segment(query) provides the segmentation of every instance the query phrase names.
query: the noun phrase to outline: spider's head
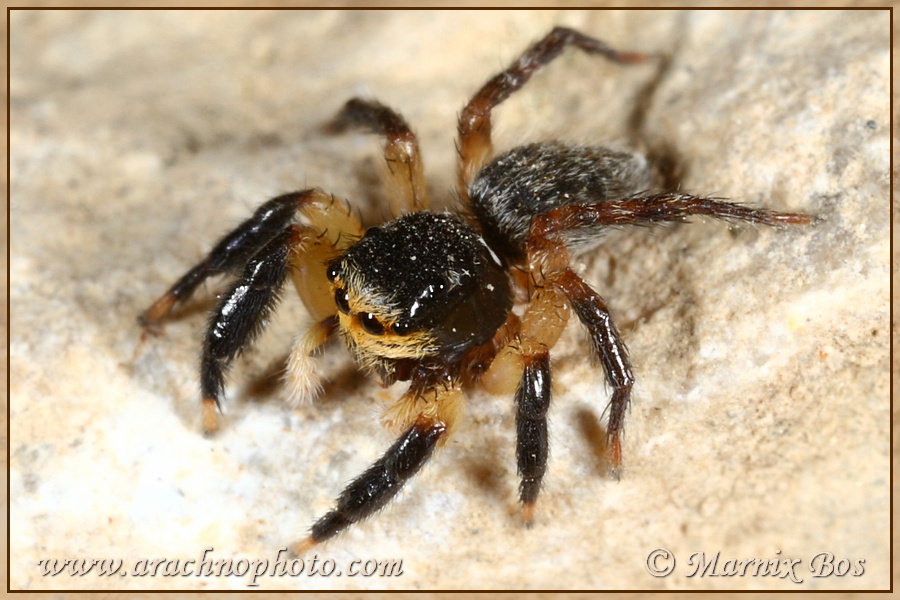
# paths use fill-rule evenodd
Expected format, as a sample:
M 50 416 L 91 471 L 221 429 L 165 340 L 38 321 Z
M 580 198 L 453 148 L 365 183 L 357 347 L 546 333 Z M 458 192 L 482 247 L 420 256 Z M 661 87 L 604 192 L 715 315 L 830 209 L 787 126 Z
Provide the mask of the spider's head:
M 477 233 L 457 217 L 447 214 L 419 212 L 405 215 L 380 227 L 370 229 L 342 255 L 329 262 L 327 271 L 334 293 L 340 329 L 351 347 L 366 364 L 379 364 L 388 359 L 418 359 L 440 357 L 452 362 L 467 350 L 487 342 L 505 321 L 512 304 L 509 278 L 501 262 Z

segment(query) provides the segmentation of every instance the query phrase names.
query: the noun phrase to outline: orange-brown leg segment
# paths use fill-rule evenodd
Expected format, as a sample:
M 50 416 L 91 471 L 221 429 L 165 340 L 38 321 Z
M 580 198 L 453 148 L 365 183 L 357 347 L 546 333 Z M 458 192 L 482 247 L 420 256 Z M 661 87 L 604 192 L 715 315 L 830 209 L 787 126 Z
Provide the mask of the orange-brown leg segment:
M 363 128 L 382 137 L 384 154 L 388 170 L 386 186 L 392 213 L 396 218 L 405 213 L 428 209 L 428 202 L 424 170 L 417 140 L 406 121 L 396 112 L 376 101 L 355 98 L 348 101 L 329 126 L 333 132 L 340 132 L 352 127 Z
M 467 198 L 466 186 L 473 176 L 492 156 L 491 126 L 491 110 L 524 85 L 534 73 L 554 59 L 568 46 L 574 46 L 590 54 L 598 54 L 618 63 L 636 63 L 645 59 L 644 54 L 616 51 L 600 41 L 569 28 L 557 27 L 544 38 L 531 46 L 513 63 L 505 70 L 491 79 L 473 96 L 460 115 L 458 125 L 459 142 L 458 191 L 460 198 L 465 202 Z
M 597 358 L 602 366 L 613 392 L 609 405 L 607 436 L 613 473 L 618 477 L 620 472 L 622 454 L 620 437 L 623 429 L 625 411 L 629 404 L 634 379 L 627 355 L 627 350 L 605 304 L 598 294 L 570 269 L 566 268 L 555 275 L 552 280 L 553 284 L 563 291 L 579 319 L 589 332 L 593 356 Z
M 643 194 L 618 200 L 589 204 L 573 204 L 562 206 L 535 217 L 531 230 L 533 235 L 548 237 L 561 232 L 600 226 L 645 225 L 661 222 L 683 221 L 694 215 L 711 217 L 731 221 L 743 221 L 772 226 L 810 224 L 811 220 L 807 214 L 785 213 L 750 207 L 717 199 L 671 192 Z

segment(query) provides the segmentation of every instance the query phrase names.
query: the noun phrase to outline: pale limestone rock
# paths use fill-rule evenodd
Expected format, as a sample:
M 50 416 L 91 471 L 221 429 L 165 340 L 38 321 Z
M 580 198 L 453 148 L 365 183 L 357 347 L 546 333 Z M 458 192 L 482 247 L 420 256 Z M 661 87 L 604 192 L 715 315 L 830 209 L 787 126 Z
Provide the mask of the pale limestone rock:
M 298 539 L 342 489 L 392 442 L 377 424 L 382 400 L 398 395 L 355 372 L 346 352 L 335 343 L 321 361 L 328 381 L 318 403 L 291 408 L 276 375 L 305 316 L 295 297 L 284 302 L 267 335 L 232 369 L 224 430 L 209 440 L 200 435 L 196 366 L 205 299 L 132 355 L 139 334 L 134 317 L 211 246 L 218 236 L 275 193 L 315 184 L 353 202 L 370 222 L 387 214 L 378 176 L 377 142 L 364 136 L 325 137 L 319 128 L 351 95 L 374 96 L 402 111 L 421 137 L 431 193 L 440 207 L 453 201 L 455 117 L 469 94 L 555 23 L 573 25 L 618 47 L 666 53 L 669 64 L 622 67 L 570 52 L 497 112 L 498 148 L 546 137 L 634 146 L 676 159 L 683 190 L 823 216 L 817 228 L 775 231 L 706 221 L 666 228 L 618 231 L 579 267 L 610 304 L 631 352 L 638 380 L 624 444 L 627 472 L 619 483 L 606 475 L 601 414 L 608 398 L 601 373 L 588 362 L 584 334 L 573 324 L 556 349 L 551 461 L 533 529 L 523 529 L 517 516 L 512 398 L 473 394 L 460 432 L 388 509 L 318 551 L 342 567 L 353 558 L 403 558 L 402 578 L 263 577 L 260 589 L 639 588 L 885 589 L 889 584 L 889 14 L 885 12 L 145 12 L 13 12 L 11 30 L 11 584 L 13 588 L 246 588 L 247 578 L 39 576 L 39 558 L 197 558 L 211 545 L 213 558 L 274 559 L 277 549 Z M 726 558 L 800 558 L 802 586 L 772 577 L 688 578 L 690 554 L 701 551 Z M 820 551 L 866 562 L 863 577 L 813 578 L 805 565 Z M 648 576 L 644 559 L 658 546 L 671 550 L 679 562 L 667 579 Z

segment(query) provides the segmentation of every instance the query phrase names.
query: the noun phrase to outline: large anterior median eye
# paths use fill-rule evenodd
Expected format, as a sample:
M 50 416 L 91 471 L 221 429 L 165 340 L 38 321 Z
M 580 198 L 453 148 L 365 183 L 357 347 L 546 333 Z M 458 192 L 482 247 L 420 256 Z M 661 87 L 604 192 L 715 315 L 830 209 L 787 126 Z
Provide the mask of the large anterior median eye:
M 342 313 L 346 314 L 350 314 L 349 296 L 345 290 L 340 288 L 336 290 L 334 299 L 337 307 Z
M 384 328 L 380 321 L 371 313 L 360 313 L 359 318 L 360 325 L 362 326 L 363 330 L 372 335 L 380 335 L 384 333 Z

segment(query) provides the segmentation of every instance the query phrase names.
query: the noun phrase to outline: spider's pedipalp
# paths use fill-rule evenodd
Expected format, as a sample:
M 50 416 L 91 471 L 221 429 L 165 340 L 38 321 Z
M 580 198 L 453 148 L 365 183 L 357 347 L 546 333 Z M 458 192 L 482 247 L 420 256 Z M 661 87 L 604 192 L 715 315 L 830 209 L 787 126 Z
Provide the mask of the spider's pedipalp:
M 474 175 L 492 156 L 491 124 L 491 110 L 504 101 L 513 93 L 522 88 L 535 72 L 559 56 L 566 47 L 574 46 L 587 53 L 601 55 L 617 63 L 635 63 L 643 61 L 647 56 L 638 53 L 617 51 L 598 40 L 566 27 L 556 27 L 542 39 L 532 45 L 514 62 L 506 69 L 489 80 L 469 101 L 460 115 L 458 123 L 458 147 L 459 157 L 457 177 L 457 188 L 459 196 L 464 203 L 468 202 L 467 185 Z
M 322 392 L 321 377 L 318 371 L 318 361 L 315 354 L 327 340 L 337 330 L 337 320 L 335 316 L 331 316 L 310 326 L 306 331 L 298 336 L 293 343 L 284 376 L 289 392 L 288 396 L 291 403 L 295 406 L 315 399 Z
M 348 101 L 328 127 L 332 132 L 341 132 L 350 127 L 361 127 L 383 138 L 383 150 L 388 172 L 385 183 L 392 214 L 396 217 L 411 212 L 428 209 L 428 201 L 424 169 L 416 136 L 400 114 L 377 101 L 355 98 Z

